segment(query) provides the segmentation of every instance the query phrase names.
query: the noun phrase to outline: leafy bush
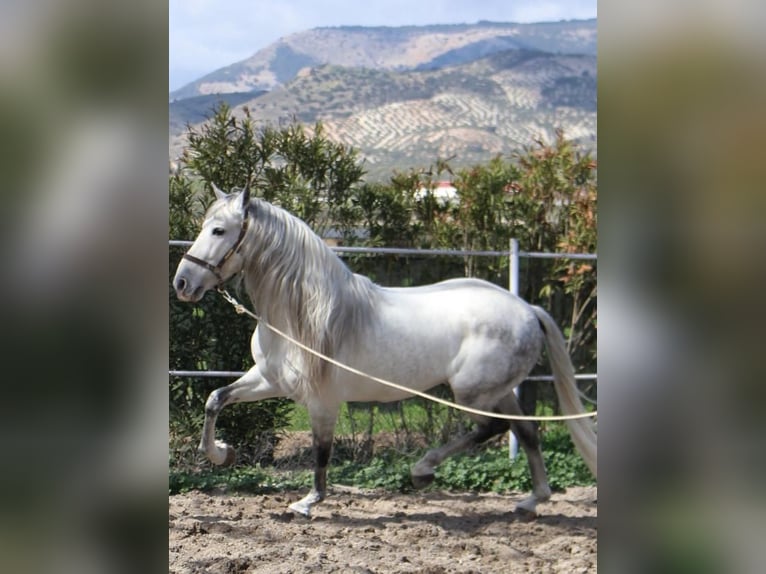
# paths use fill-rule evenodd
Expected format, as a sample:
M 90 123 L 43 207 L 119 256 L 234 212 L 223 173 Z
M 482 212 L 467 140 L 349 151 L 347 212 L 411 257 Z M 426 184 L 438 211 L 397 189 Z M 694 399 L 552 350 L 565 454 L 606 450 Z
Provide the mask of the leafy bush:
M 464 491 L 488 491 L 502 493 L 512 491 L 531 491 L 532 483 L 525 454 L 521 452 L 511 461 L 507 447 L 491 447 L 477 454 L 463 454 L 447 460 L 437 469 L 434 486 L 441 489 Z M 594 484 L 595 482 L 583 460 L 576 451 L 567 431 L 563 426 L 557 426 L 542 436 L 542 450 L 550 485 L 553 490 L 560 490 L 570 486 Z
M 346 462 L 336 467 L 330 467 L 329 477 L 332 483 L 344 484 L 361 488 L 379 489 L 397 492 L 408 492 L 413 490 L 410 474 L 410 466 L 414 461 L 402 457 L 396 452 L 391 450 L 379 454 L 367 464 L 361 464 L 351 461 Z

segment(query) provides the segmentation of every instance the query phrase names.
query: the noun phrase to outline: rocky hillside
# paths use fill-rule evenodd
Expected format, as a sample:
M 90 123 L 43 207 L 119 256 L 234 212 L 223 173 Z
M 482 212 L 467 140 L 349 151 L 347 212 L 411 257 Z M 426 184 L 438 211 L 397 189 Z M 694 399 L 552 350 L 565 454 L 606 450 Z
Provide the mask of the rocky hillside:
M 395 169 L 429 165 L 437 158 L 454 157 L 453 166 L 484 162 L 498 153 L 509 154 L 537 139 L 552 140 L 556 129 L 563 129 L 566 136 L 594 148 L 596 135 L 596 56 L 588 46 L 595 45 L 595 20 L 574 27 L 557 40 L 559 48 L 567 37 L 578 53 L 553 52 L 507 45 L 529 43 L 532 36 L 542 45 L 544 36 L 539 30 L 535 36 L 528 33 L 524 42 L 508 32 L 514 25 L 490 25 L 430 27 L 427 35 L 419 28 L 368 29 L 364 28 L 321 29 L 295 35 L 318 56 L 340 52 L 326 44 L 332 33 L 341 34 L 349 53 L 361 53 L 371 60 L 359 65 L 360 55 L 339 64 L 308 65 L 292 71 L 282 68 L 284 83 L 276 81 L 269 92 L 231 92 L 171 102 L 171 158 L 178 157 L 184 148 L 184 126 L 206 117 L 215 101 L 228 101 L 238 114 L 247 105 L 255 121 L 274 125 L 297 119 L 310 125 L 321 119 L 330 138 L 359 149 L 371 179 L 384 179 Z M 376 60 L 371 53 L 350 46 L 353 38 L 357 43 L 352 46 L 381 46 Z M 434 38 L 440 29 L 448 38 L 437 50 Z M 539 26 L 547 32 L 572 23 L 559 23 Z M 383 49 L 384 44 L 402 46 L 402 51 Z M 365 30 L 370 32 L 371 39 L 361 42 Z M 382 42 L 386 31 L 392 42 Z
M 440 67 L 468 62 L 489 54 L 510 49 L 527 49 L 558 53 L 596 55 L 596 19 L 590 20 L 522 24 L 481 22 L 474 24 L 397 27 L 345 27 L 318 28 L 290 35 L 259 51 L 249 58 L 212 72 L 170 94 L 171 100 L 203 95 L 273 89 L 289 82 L 304 68 L 329 64 L 346 67 L 360 67 L 379 70 L 405 70 Z

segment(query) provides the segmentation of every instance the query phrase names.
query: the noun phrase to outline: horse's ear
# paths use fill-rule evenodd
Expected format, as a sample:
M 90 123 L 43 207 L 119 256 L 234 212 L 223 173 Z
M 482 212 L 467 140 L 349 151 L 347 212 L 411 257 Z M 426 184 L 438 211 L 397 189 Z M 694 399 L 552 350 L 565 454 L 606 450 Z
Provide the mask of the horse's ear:
M 241 194 L 241 204 L 243 211 L 247 211 L 249 206 L 250 198 L 250 183 L 248 179 L 244 189 Z
M 243 190 L 239 193 L 235 199 L 236 204 L 240 206 L 243 212 L 247 212 L 249 208 L 250 202 L 250 187 L 248 183 Z
M 217 187 L 215 183 L 211 182 L 210 182 L 216 197 L 216 199 L 222 199 L 227 197 L 227 194 Z

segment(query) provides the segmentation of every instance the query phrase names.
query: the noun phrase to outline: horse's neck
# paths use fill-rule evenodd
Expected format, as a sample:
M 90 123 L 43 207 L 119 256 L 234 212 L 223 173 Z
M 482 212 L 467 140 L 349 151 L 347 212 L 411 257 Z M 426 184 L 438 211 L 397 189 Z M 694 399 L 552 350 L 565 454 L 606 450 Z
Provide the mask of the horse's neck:
M 265 320 L 292 331 L 297 323 L 305 322 L 307 315 L 315 315 L 315 328 L 320 321 L 317 313 L 330 316 L 334 302 L 343 297 L 342 291 L 353 277 L 342 262 L 304 222 L 285 211 L 259 199 L 255 207 L 255 218 L 261 218 L 262 225 L 257 226 L 264 236 L 253 238 L 256 244 L 249 258 L 250 262 L 246 272 L 246 282 L 252 302 Z M 316 309 L 317 305 L 324 305 L 324 309 Z
M 246 283 L 251 299 L 264 320 L 311 348 L 323 354 L 333 355 L 344 341 L 353 340 L 364 324 L 369 323 L 375 289 L 367 278 L 355 276 L 335 254 L 303 222 L 281 210 L 268 206 L 255 216 L 261 222 L 252 230 L 254 244 L 247 256 L 250 262 L 246 271 Z M 327 363 L 291 345 L 287 348 L 293 364 L 298 365 L 304 381 L 315 383 L 323 380 L 327 373 Z

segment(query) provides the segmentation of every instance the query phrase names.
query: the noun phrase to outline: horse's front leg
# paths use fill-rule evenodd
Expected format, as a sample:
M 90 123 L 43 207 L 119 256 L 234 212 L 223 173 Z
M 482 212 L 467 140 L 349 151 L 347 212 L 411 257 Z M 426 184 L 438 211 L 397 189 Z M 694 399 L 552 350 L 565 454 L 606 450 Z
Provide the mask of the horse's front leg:
M 285 396 L 284 392 L 264 378 L 257 365 L 256 365 L 234 382 L 229 385 L 217 389 L 210 394 L 207 400 L 205 408 L 205 417 L 200 444 L 198 450 L 207 456 L 210 461 L 217 465 L 229 465 L 233 463 L 235 458 L 235 452 L 233 448 L 222 441 L 215 441 L 215 426 L 217 418 L 220 412 L 226 405 L 241 402 L 251 402 L 265 399 Z
M 331 454 L 334 433 L 339 406 L 317 409 L 309 408 L 309 414 L 311 419 L 313 451 L 315 460 L 314 473 L 314 481 L 312 489 L 309 494 L 302 499 L 290 505 L 289 509 L 310 518 L 311 506 L 322 501 L 326 498 L 327 490 L 327 470 Z

